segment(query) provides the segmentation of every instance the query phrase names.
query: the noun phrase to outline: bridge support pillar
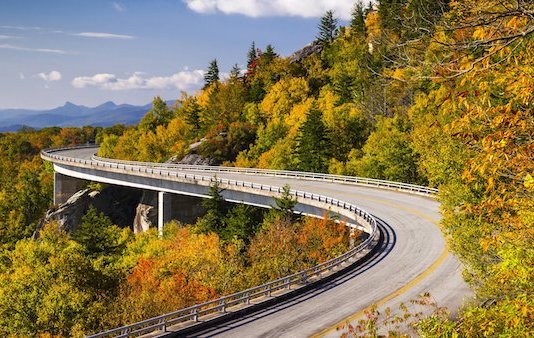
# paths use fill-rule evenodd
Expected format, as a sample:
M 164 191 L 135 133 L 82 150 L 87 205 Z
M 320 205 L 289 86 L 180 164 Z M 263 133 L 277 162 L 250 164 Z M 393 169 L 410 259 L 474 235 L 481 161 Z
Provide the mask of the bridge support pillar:
M 55 172 L 54 175 L 54 192 L 53 199 L 54 205 L 58 205 L 64 203 L 77 192 L 84 188 L 84 181 L 76 178 L 71 177 Z
M 163 235 L 163 228 L 165 223 L 170 221 L 171 217 L 171 199 L 172 195 L 161 191 L 158 194 L 158 233 L 161 238 Z

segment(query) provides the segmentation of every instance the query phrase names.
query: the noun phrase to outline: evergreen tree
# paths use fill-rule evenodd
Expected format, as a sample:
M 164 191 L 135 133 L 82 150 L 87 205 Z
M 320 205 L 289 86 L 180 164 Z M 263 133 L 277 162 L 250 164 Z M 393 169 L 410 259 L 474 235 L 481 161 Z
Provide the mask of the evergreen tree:
M 239 79 L 241 76 L 241 70 L 238 64 L 235 64 L 231 70 L 230 73 L 230 79 L 233 80 Z
M 330 44 L 334 39 L 337 35 L 338 31 L 338 19 L 334 17 L 334 13 L 332 10 L 328 10 L 322 18 L 318 27 L 319 31 L 317 38 L 317 40 L 324 44 Z
M 322 120 L 322 113 L 313 106 L 307 114 L 307 118 L 300 128 L 297 138 L 297 146 L 296 150 L 298 162 L 298 166 L 300 170 L 312 172 L 325 172 L 327 168 L 328 150 L 329 143 L 328 140 L 326 127 Z
M 254 40 L 248 52 L 247 57 L 247 68 L 249 68 L 249 70 L 251 66 L 255 61 L 257 57 L 257 53 L 256 48 Z
M 273 45 L 269 44 L 266 47 L 265 51 L 262 55 L 262 58 L 268 62 L 266 63 L 268 63 L 278 56 L 274 51 Z
M 391 30 L 399 33 L 402 31 L 403 19 L 403 14 L 405 6 L 408 0 L 380 0 L 378 14 L 379 12 L 380 23 L 382 28 Z
M 227 241 L 237 239 L 242 241 L 247 244 L 258 229 L 263 217 L 263 213 L 260 208 L 256 208 L 245 204 L 238 204 L 229 211 L 224 221 L 225 225 L 225 229 L 222 233 L 222 238 Z
M 187 123 L 192 126 L 195 131 L 200 130 L 200 116 L 201 108 L 196 97 L 193 96 L 182 102 L 182 108 L 183 114 Z
M 205 84 L 204 88 L 208 87 L 209 86 L 214 83 L 217 83 L 219 80 L 219 70 L 216 58 L 210 62 L 210 63 L 207 70 L 205 75 L 204 76 Z
M 124 242 L 121 242 L 121 230 L 116 226 L 112 224 L 111 220 L 102 213 L 98 213 L 92 205 L 81 219 L 81 222 L 71 236 L 72 239 L 83 245 L 86 253 L 91 257 L 102 255 L 111 255 L 119 253 L 124 247 Z
M 361 3 L 357 2 L 354 7 L 352 12 L 351 19 L 351 23 L 350 25 L 352 34 L 357 35 L 361 35 L 359 36 L 365 35 L 365 17 L 363 7 Z
M 289 220 L 294 219 L 294 208 L 297 203 L 297 199 L 290 194 L 290 186 L 286 184 L 282 188 L 282 193 L 280 197 L 275 198 L 275 208 L 274 206 L 275 213 L 281 215 L 285 219 Z
M 214 232 L 221 236 L 224 228 L 224 218 L 227 211 L 227 207 L 223 196 L 221 195 L 218 182 L 216 180 L 211 186 L 208 194 L 209 198 L 202 200 L 202 206 L 206 209 L 206 213 L 197 223 L 201 231 L 205 233 Z

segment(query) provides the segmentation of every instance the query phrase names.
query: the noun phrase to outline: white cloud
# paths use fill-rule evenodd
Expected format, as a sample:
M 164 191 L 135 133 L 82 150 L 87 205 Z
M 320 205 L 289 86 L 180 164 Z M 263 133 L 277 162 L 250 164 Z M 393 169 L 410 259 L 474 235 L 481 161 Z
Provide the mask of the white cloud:
M 62 54 L 74 54 L 73 52 L 57 49 L 37 48 L 24 47 L 7 44 L 0 44 L 0 49 L 8 49 L 20 51 L 37 52 L 47 53 Z
M 114 34 L 110 33 L 94 32 L 82 32 L 80 33 L 72 34 L 76 36 L 77 36 L 93 38 L 114 39 L 123 39 L 127 40 L 131 39 L 135 39 L 135 37 L 130 35 Z
M 41 27 L 27 26 L 18 26 L 2 25 L 0 28 L 6 29 L 10 29 L 26 31 L 35 30 L 39 30 L 43 29 Z
M 334 10 L 335 15 L 343 19 L 348 20 L 355 2 L 354 0 L 183 0 L 190 9 L 199 13 L 213 13 L 220 12 L 226 14 L 240 14 L 252 17 L 279 16 L 298 16 L 307 18 L 316 17 L 321 17 L 328 10 Z
M 72 80 L 72 85 L 77 88 L 93 87 L 105 90 L 121 90 L 144 89 L 169 89 L 188 90 L 196 88 L 203 83 L 204 70 L 194 70 L 192 71 L 183 71 L 167 76 L 143 77 L 143 73 L 137 72 L 126 78 L 117 78 L 114 74 L 104 73 L 98 74 L 91 76 L 85 76 L 77 77 Z
M 25 78 L 25 77 L 24 73 L 20 72 L 19 74 L 19 78 L 20 80 L 24 80 Z
M 124 12 L 126 10 L 125 6 L 117 2 L 112 2 L 112 5 L 114 9 L 118 12 Z
M 36 75 L 38 77 L 42 79 L 47 82 L 57 81 L 61 80 L 62 76 L 62 74 L 58 71 L 52 71 L 47 74 L 42 72 Z
M 1 35 L 0 33 L 0 40 L 15 39 L 20 39 L 20 37 L 19 36 L 5 35 Z

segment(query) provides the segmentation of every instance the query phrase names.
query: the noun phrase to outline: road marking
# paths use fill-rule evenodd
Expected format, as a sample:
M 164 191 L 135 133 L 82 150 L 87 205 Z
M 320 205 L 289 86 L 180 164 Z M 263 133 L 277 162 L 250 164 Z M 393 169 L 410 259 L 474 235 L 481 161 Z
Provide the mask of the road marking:
M 385 304 L 389 301 L 405 293 L 416 285 L 442 265 L 445 261 L 449 254 L 447 247 L 446 244 L 440 256 L 426 269 L 406 284 L 385 297 L 362 310 L 339 321 L 335 324 L 324 329 L 312 335 L 311 338 L 316 338 L 323 337 L 330 332 L 339 330 L 342 326 L 348 322 L 351 322 L 361 317 L 375 305 L 379 307 Z M 362 198 L 383 204 L 389 205 L 399 209 L 403 210 L 427 220 L 434 224 L 439 226 L 439 223 L 428 215 L 421 212 L 415 209 L 387 201 L 358 194 L 351 193 L 352 197 L 356 195 Z

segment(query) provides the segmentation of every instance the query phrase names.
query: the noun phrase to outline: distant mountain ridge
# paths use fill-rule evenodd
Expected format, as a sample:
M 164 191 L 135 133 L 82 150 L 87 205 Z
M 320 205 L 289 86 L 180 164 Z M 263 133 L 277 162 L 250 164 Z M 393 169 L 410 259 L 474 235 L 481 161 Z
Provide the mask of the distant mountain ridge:
M 0 109 L 0 132 L 5 132 L 16 131 L 25 126 L 37 129 L 54 126 L 63 127 L 98 126 L 106 127 L 118 124 L 133 125 L 138 123 L 141 119 L 152 107 L 152 103 L 142 106 L 138 106 L 127 104 L 122 104 L 118 105 L 111 101 L 108 101 L 95 107 L 89 107 L 82 105 L 77 105 L 68 101 L 62 106 L 47 110 L 11 109 Z M 171 100 L 166 102 L 170 107 L 175 101 Z

